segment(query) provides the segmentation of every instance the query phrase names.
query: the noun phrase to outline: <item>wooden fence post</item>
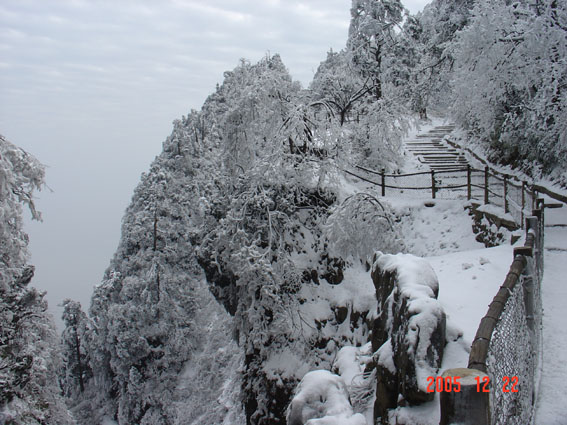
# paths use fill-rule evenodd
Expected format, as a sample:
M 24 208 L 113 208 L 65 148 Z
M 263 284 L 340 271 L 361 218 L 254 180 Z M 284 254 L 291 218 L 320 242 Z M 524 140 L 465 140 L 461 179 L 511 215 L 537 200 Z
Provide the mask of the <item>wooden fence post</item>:
M 381 184 L 382 196 L 385 196 L 385 170 L 386 169 L 382 168 L 381 173 Z
M 435 176 L 435 172 L 432 168 L 431 173 L 432 191 L 432 198 L 435 199 L 436 197 L 436 187 Z
M 471 169 L 470 164 L 467 164 L 467 199 L 470 200 L 471 200 L 472 196 L 471 179 Z
M 456 423 L 463 425 L 490 425 L 491 421 L 490 408 L 490 392 L 495 389 L 484 388 L 486 379 L 488 375 L 480 370 L 461 368 L 446 370 L 441 376 L 444 381 L 448 379 L 454 383 L 458 376 L 461 387 L 460 391 L 440 392 L 440 404 L 441 414 L 440 425 L 450 425 Z
M 504 177 L 503 186 L 504 192 L 503 197 L 504 195 L 504 207 L 505 213 L 508 213 L 509 212 L 509 208 L 507 196 L 508 179 L 508 175 L 505 174 Z
M 484 186 L 484 203 L 487 204 L 489 203 L 489 167 L 487 166 L 485 167 Z
M 524 218 L 525 200 L 526 182 L 524 181 L 522 181 L 522 187 L 521 206 L 521 229 L 524 229 Z

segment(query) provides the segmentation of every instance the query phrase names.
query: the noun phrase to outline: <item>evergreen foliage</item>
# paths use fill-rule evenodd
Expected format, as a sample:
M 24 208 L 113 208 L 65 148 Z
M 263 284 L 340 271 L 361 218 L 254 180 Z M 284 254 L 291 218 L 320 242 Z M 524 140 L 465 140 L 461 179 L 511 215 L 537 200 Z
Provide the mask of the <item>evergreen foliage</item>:
M 33 191 L 42 189 L 44 176 L 43 166 L 32 156 L 0 136 L 0 236 L 1 246 L 0 269 L 0 422 L 18 425 L 35 425 L 52 423 L 71 424 L 72 420 L 67 411 L 59 390 L 57 373 L 61 366 L 59 346 L 52 318 L 47 312 L 47 304 L 43 293 L 29 285 L 34 273 L 34 267 L 27 264 L 28 253 L 27 249 L 28 237 L 23 230 L 22 205 L 28 206 L 34 219 L 42 218 L 33 203 Z

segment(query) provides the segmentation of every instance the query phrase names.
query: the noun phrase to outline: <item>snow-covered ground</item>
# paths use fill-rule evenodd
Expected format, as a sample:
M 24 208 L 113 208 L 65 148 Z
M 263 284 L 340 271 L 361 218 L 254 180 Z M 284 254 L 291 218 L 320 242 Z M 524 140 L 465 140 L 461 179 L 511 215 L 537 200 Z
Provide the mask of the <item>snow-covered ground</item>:
M 535 424 L 556 425 L 565 424 L 567 421 L 565 417 L 565 383 L 567 379 L 567 328 L 565 327 L 567 295 L 567 207 L 565 204 L 561 209 L 545 209 L 545 236 L 544 275 L 542 285 L 543 323 L 543 360 L 537 404 Z
M 485 248 L 476 240 L 472 230 L 472 221 L 464 207 L 468 204 L 462 201 L 436 200 L 434 207 L 425 207 L 426 202 L 430 206 L 430 200 L 422 201 L 420 207 L 417 200 L 405 200 L 397 198 L 394 202 L 399 210 L 403 210 L 402 204 L 411 211 L 409 218 L 405 224 L 406 248 L 409 252 L 425 257 L 437 275 L 439 282 L 439 300 L 447 316 L 447 335 L 449 341 L 445 349 L 444 358 L 439 374 L 448 369 L 467 366 L 470 347 L 481 319 L 485 315 L 489 305 L 505 278 L 513 258 L 513 245 L 507 244 L 492 248 Z M 417 407 L 401 407 L 396 413 L 398 424 L 438 425 L 440 417 L 439 399 L 437 394 L 434 401 Z

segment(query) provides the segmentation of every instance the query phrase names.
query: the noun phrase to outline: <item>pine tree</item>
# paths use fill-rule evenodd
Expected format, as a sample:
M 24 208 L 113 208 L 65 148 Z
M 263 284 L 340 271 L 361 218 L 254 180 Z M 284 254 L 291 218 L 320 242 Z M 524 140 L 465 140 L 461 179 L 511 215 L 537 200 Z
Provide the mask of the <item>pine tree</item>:
M 71 424 L 72 420 L 67 411 L 60 393 L 57 376 L 61 363 L 59 347 L 54 324 L 51 317 L 47 312 L 47 304 L 44 298 L 45 294 L 29 285 L 34 273 L 34 267 L 26 264 L 28 255 L 27 249 L 28 237 L 22 229 L 22 204 L 28 206 L 34 219 L 42 218 L 33 203 L 33 192 L 42 188 L 44 179 L 44 167 L 32 156 L 0 136 L 0 240 L 2 244 L 0 265 L 0 421 L 17 425 L 35 425 L 50 423 Z
M 86 315 L 81 308 L 80 303 L 69 299 L 65 299 L 62 304 L 63 310 L 62 318 L 65 326 L 62 336 L 64 368 L 63 373 L 63 391 L 65 396 L 71 400 L 75 400 L 81 397 L 89 380 L 92 376 L 92 371 L 90 368 L 90 363 L 89 354 L 87 350 L 88 344 L 88 339 L 92 331 L 92 326 Z

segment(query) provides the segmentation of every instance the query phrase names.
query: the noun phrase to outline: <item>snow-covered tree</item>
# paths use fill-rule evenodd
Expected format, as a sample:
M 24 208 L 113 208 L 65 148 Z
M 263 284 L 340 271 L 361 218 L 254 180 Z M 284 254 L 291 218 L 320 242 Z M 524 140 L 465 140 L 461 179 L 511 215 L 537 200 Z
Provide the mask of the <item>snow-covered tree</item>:
M 344 125 L 346 121 L 358 118 L 357 116 L 353 117 L 352 114 L 357 104 L 361 102 L 373 90 L 373 82 L 370 77 L 364 78 L 358 73 L 347 52 L 343 51 L 336 53 L 331 50 L 327 55 L 326 60 L 321 63 L 310 86 L 311 91 L 313 92 L 314 106 L 320 105 L 325 107 L 324 112 L 331 111 L 338 119 L 340 126 Z
M 396 32 L 404 19 L 405 9 L 399 0 L 353 0 L 351 10 L 351 19 L 347 44 L 347 49 L 352 55 L 352 60 L 364 78 L 371 78 L 374 94 L 377 100 L 383 98 L 384 72 L 387 68 L 388 64 L 385 58 L 390 52 L 391 48 L 396 42 Z
M 353 136 L 364 140 L 365 148 L 377 147 L 366 156 L 394 162 L 397 137 L 389 146 L 384 139 L 403 130 L 406 120 L 397 116 L 401 107 L 393 102 L 386 84 L 383 99 L 377 99 L 367 85 L 360 97 L 340 106 L 341 85 L 325 87 L 324 80 L 339 84 L 330 61 L 328 73 L 321 70 L 318 90 L 302 90 L 291 78 L 278 55 L 265 57 L 255 65 L 243 60 L 234 70 L 226 73 L 224 82 L 208 97 L 201 110 L 175 121 L 173 131 L 140 183 L 124 216 L 120 244 L 102 283 L 95 288 L 90 310 L 92 333 L 80 343 L 88 348 L 93 377 L 85 386 L 85 394 L 73 407 L 76 416 L 86 424 L 100 423 L 106 415 L 121 424 L 164 424 L 197 423 L 204 418 L 217 424 L 240 411 L 234 406 L 239 396 L 248 424 L 281 424 L 293 389 L 301 377 L 298 371 L 287 370 L 278 359 L 291 356 L 311 362 L 329 361 L 327 353 L 308 358 L 317 337 L 306 331 L 298 312 L 298 291 L 323 279 L 336 284 L 341 281 L 345 260 L 329 255 L 323 226 L 336 200 L 334 183 L 338 180 L 337 162 L 346 161 L 354 149 Z M 234 373 L 222 372 L 214 357 L 240 368 Z M 226 388 L 220 375 L 237 388 L 240 394 Z M 364 81 L 351 61 L 344 66 L 353 67 L 357 82 Z M 198 374 L 193 385 L 188 385 L 186 377 Z M 231 333 L 240 347 L 226 341 Z M 187 406 L 194 406 L 197 400 L 200 404 L 190 414 Z M 365 126 L 363 133 L 356 129 L 359 122 Z M 229 315 L 219 313 L 221 304 Z M 218 348 L 225 341 L 227 350 Z M 90 405 L 80 401 L 90 398 Z
M 81 308 L 80 303 L 69 299 L 65 299 L 62 304 L 63 308 L 63 313 L 62 318 L 65 325 L 62 335 L 64 371 L 63 372 L 63 392 L 65 396 L 71 399 L 77 399 L 84 393 L 86 383 L 92 376 L 87 348 L 89 335 L 92 331 L 92 327 L 88 318 Z
M 526 160 L 540 165 L 545 173 L 564 168 L 567 155 L 567 97 L 565 88 L 567 80 L 567 4 L 551 0 L 543 0 L 535 3 L 526 1 L 510 2 L 502 0 L 487 1 L 483 0 L 477 3 L 470 23 L 459 35 L 458 42 L 455 46 L 456 66 L 454 81 L 454 105 L 453 114 L 458 124 L 472 131 L 476 137 L 490 141 L 490 146 L 500 161 L 517 165 L 526 164 Z
M 443 114 L 451 103 L 451 81 L 455 57 L 454 42 L 457 34 L 468 22 L 475 0 L 435 0 L 424 8 L 424 10 L 414 17 L 410 17 L 405 25 L 407 34 L 411 37 L 417 37 L 415 46 L 417 50 L 416 62 L 412 70 L 414 78 L 412 86 L 412 108 L 426 117 L 428 108 Z
M 335 206 L 324 227 L 327 237 L 330 242 L 330 250 L 339 257 L 346 258 L 352 257 L 354 260 L 370 262 L 370 258 L 378 248 L 388 252 L 397 252 L 402 249 L 401 236 L 397 233 L 391 218 L 393 214 L 389 206 L 369 193 L 358 193 L 347 198 L 339 205 Z
M 44 167 L 32 156 L 0 136 L 0 239 L 1 243 L 0 272 L 0 420 L 4 423 L 19 425 L 36 425 L 48 423 L 68 424 L 72 423 L 61 396 L 58 384 L 58 373 L 61 363 L 59 347 L 54 324 L 51 317 L 47 312 L 47 304 L 44 298 L 45 294 L 29 285 L 34 273 L 34 267 L 27 264 L 28 253 L 27 249 L 28 237 L 23 230 L 22 219 L 22 205 L 28 206 L 34 219 L 41 219 L 33 203 L 33 192 L 42 188 L 44 179 Z
M 168 168 L 176 164 L 175 156 L 169 166 L 167 154 L 156 161 L 137 189 L 124 220 L 120 245 L 107 273 L 105 282 L 96 288 L 91 307 L 95 333 L 91 345 L 91 365 L 95 379 L 107 392 L 101 404 L 106 404 L 106 414 L 117 418 L 119 423 L 156 424 L 172 424 L 175 414 L 166 401 L 172 399 L 179 373 L 195 348 L 198 331 L 193 327 L 197 301 L 195 291 L 196 281 L 199 277 L 192 254 L 190 218 L 193 212 L 186 197 L 193 192 L 182 186 L 190 180 L 182 175 L 173 180 L 174 171 Z
M 289 140 L 277 141 L 279 131 L 291 105 L 291 98 L 299 91 L 299 85 L 293 82 L 287 70 L 278 55 L 266 57 L 256 64 L 252 65 L 246 61 L 242 60 L 240 65 L 230 72 L 225 72 L 225 80 L 222 86 L 222 92 L 226 99 L 227 110 L 223 115 L 221 120 L 225 160 L 229 170 L 233 174 L 247 171 L 254 163 L 257 157 L 280 153 L 287 144 Z

